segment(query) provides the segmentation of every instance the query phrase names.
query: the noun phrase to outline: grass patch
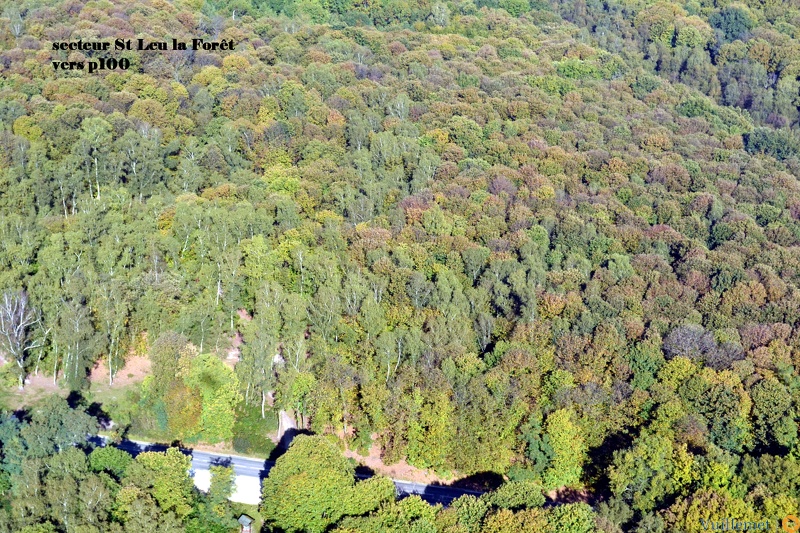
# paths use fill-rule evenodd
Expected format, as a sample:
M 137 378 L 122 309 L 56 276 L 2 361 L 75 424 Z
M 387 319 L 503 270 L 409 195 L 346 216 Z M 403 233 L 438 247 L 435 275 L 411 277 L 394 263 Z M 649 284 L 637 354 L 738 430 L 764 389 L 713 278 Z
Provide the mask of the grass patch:
M 256 532 L 261 531 L 264 523 L 264 518 L 259 511 L 258 506 L 254 505 L 232 502 L 230 502 L 232 510 L 234 511 L 234 516 L 237 518 L 243 514 L 247 515 L 254 519 L 254 523 L 252 525 L 252 531 Z
M 236 414 L 237 418 L 234 428 L 233 449 L 240 454 L 268 457 L 276 446 L 268 436 L 278 430 L 278 414 L 271 410 L 266 412 L 266 417 L 262 419 L 260 408 L 256 406 L 246 406 L 243 401 L 237 408 Z

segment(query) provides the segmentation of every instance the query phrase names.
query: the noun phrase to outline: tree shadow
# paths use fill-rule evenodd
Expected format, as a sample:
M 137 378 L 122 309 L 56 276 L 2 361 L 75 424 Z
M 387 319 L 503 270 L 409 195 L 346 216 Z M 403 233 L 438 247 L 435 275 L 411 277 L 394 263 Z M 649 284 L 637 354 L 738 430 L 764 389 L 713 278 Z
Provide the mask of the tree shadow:
M 177 448 L 182 454 L 187 456 L 192 457 L 194 453 L 194 449 L 192 447 L 183 445 L 181 441 L 176 440 L 171 443 L 169 447 L 172 448 Z
M 376 472 L 371 468 L 367 466 L 363 465 L 357 465 L 355 469 L 355 477 L 359 479 L 368 479 L 375 476 Z
M 594 487 L 593 494 L 610 494 L 610 481 L 607 474 L 613 462 L 613 455 L 616 450 L 623 450 L 630 447 L 635 437 L 635 434 L 618 432 L 608 435 L 600 445 L 589 450 L 588 455 L 588 460 L 585 465 L 584 470 L 584 479 L 588 482 L 587 484 Z
M 67 397 L 66 401 L 71 410 L 82 410 L 92 417 L 96 419 L 101 429 L 106 430 L 111 429 L 111 419 L 109 415 L 103 408 L 99 402 L 88 403 L 88 401 L 81 391 L 72 390 Z
M 215 457 L 210 462 L 210 466 L 232 467 L 233 463 L 231 457 Z
M 578 503 L 587 503 L 591 505 L 598 503 L 597 499 L 593 493 L 584 489 L 580 490 L 571 488 L 563 488 L 556 491 L 554 498 L 548 500 L 545 505 L 547 507 L 563 504 Z
M 11 413 L 19 422 L 26 423 L 30 423 L 31 419 L 31 413 L 29 408 L 25 407 L 20 408 L 15 410 Z
M 286 430 L 278 444 L 271 452 L 267 460 L 273 462 L 276 460 L 286 452 L 290 446 L 294 438 L 298 435 L 310 435 L 314 434 L 310 430 L 291 428 Z
M 268 459 L 264 461 L 262 468 L 259 473 L 259 477 L 263 487 L 263 482 L 268 476 L 271 469 L 275 464 L 274 460 Z
M 116 433 L 116 440 L 120 441 L 127 440 L 130 432 L 131 426 L 132 425 L 128 424 L 124 426 L 125 427 L 120 426 L 121 430 Z
M 145 446 L 138 446 L 144 452 L 164 452 L 172 446 L 164 444 L 157 443 L 153 443 Z
M 471 475 L 457 480 L 448 484 L 437 482 L 430 484 L 436 486 L 440 486 L 471 491 L 479 491 L 483 492 L 495 490 L 502 485 L 505 481 L 504 477 L 500 473 L 489 471 L 476 473 Z
M 267 478 L 271 469 L 275 465 L 275 461 L 287 451 L 293 439 L 298 435 L 313 435 L 311 431 L 304 429 L 299 429 L 291 428 L 286 431 L 278 444 L 271 452 L 268 457 L 264 462 L 263 467 L 260 472 L 259 477 L 262 481 Z
M 100 426 L 102 430 L 108 430 L 112 428 L 112 421 L 110 417 L 106 411 L 104 411 L 101 404 L 97 402 L 92 402 L 85 410 L 87 414 L 97 419 Z
M 422 492 L 411 491 L 417 494 L 424 500 L 431 504 L 441 504 L 448 507 L 453 501 L 463 496 L 467 495 L 478 497 L 485 493 L 496 489 L 505 482 L 503 476 L 496 472 L 489 472 L 488 471 L 474 474 L 448 484 L 437 482 L 426 485 Z M 398 486 L 402 491 L 404 487 Z M 406 493 L 406 497 L 412 493 Z
M 80 408 L 85 407 L 86 403 L 86 399 L 81 392 L 76 390 L 72 390 L 67 397 L 66 400 L 71 410 Z
M 141 446 L 137 443 L 126 439 L 123 439 L 116 443 L 107 444 L 123 451 L 127 453 L 133 457 L 135 457 L 141 453 L 148 450 Z M 155 449 L 150 451 L 156 451 Z

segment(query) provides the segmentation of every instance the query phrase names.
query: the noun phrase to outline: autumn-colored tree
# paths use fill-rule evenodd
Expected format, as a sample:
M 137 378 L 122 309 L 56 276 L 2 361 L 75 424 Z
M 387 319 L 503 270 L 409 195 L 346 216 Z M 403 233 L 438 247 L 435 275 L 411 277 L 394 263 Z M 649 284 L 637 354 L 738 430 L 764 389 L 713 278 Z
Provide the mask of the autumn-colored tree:
M 269 476 L 263 483 L 261 509 L 268 521 L 287 531 L 324 531 L 329 525 L 337 522 L 342 516 L 363 514 L 377 508 L 383 502 L 394 497 L 393 486 L 388 493 L 386 483 L 379 480 L 355 483 L 353 467 L 332 443 L 323 437 L 298 436 L 293 441 L 287 453 L 278 459 Z

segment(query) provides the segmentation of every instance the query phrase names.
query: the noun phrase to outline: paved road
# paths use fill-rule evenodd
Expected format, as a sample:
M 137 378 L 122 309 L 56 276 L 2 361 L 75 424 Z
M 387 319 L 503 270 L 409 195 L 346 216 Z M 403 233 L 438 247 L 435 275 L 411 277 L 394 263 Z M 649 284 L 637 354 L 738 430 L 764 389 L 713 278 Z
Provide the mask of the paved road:
M 416 494 L 429 503 L 434 504 L 440 503 L 446 506 L 450 504 L 453 500 L 463 495 L 468 494 L 479 496 L 484 492 L 465 489 L 434 485 L 429 485 L 401 480 L 393 479 L 399 497 L 402 497 Z
M 192 468 L 196 486 L 204 490 L 208 490 L 209 467 L 213 465 L 232 466 L 236 475 L 236 489 L 231 499 L 244 503 L 257 503 L 260 496 L 260 478 L 266 477 L 274 462 L 261 459 L 234 455 L 225 455 L 195 450 L 182 450 L 192 457 Z M 469 494 L 477 496 L 482 495 L 482 491 L 434 485 L 429 485 L 403 480 L 393 479 L 399 497 L 418 495 L 424 500 L 432 504 L 440 503 L 446 505 L 462 495 Z M 146 451 L 165 451 L 168 446 L 138 441 L 123 441 L 115 446 L 133 455 Z M 359 479 L 367 479 L 370 475 L 356 474 Z

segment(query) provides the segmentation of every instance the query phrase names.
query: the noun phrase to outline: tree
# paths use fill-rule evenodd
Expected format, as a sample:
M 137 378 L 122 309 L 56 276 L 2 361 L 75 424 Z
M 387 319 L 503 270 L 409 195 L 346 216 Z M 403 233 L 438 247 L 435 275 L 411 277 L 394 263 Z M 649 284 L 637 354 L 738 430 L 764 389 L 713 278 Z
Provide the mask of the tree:
M 210 468 L 211 479 L 208 494 L 208 498 L 212 511 L 215 516 L 216 521 L 221 522 L 227 518 L 232 523 L 230 504 L 228 500 L 234 492 L 235 476 L 233 468 L 228 466 L 212 465 Z
M 107 446 L 94 449 L 89 455 L 89 464 L 91 469 L 95 472 L 107 472 L 112 474 L 118 479 L 122 478 L 133 460 L 130 454 L 112 446 Z
M 241 399 L 238 380 L 233 371 L 216 356 L 209 354 L 203 354 L 198 356 L 192 361 L 190 370 L 185 380 L 187 386 L 199 392 L 202 398 L 202 411 L 200 419 L 200 426 L 203 437 L 209 442 L 227 441 L 233 437 L 233 428 L 235 421 L 235 407 Z
M 433 507 L 416 495 L 398 501 L 383 505 L 376 514 L 374 523 L 366 522 L 367 530 L 406 531 L 435 531 L 437 525 L 436 520 L 439 507 Z
M 700 490 L 681 500 L 672 505 L 666 515 L 668 524 L 671 530 L 680 530 L 692 533 L 698 533 L 706 530 L 709 522 L 714 520 L 718 517 L 736 517 L 735 520 L 741 522 L 758 520 L 753 509 L 742 500 L 725 491 L 716 491 Z
M 796 140 L 796 136 L 790 132 L 785 130 L 774 130 L 766 128 L 757 128 L 754 131 L 743 136 L 745 148 L 750 154 L 762 153 L 770 155 L 780 160 L 783 160 L 796 155 L 800 152 L 800 143 Z
M 191 459 L 177 448 L 170 448 L 164 452 L 144 452 L 136 457 L 136 463 L 145 469 L 145 477 L 152 486 L 152 496 L 164 512 L 172 511 L 180 518 L 184 518 L 192 511 L 193 491 L 193 485 L 188 473 L 191 466 Z
M 278 459 L 263 483 L 261 511 L 268 522 L 288 532 L 296 531 L 321 532 L 345 515 L 362 514 L 378 508 L 388 495 L 385 491 L 364 491 L 358 487 L 363 483 L 375 484 L 366 482 L 355 483 L 353 466 L 327 438 L 300 435 L 294 439 L 288 451 Z M 366 495 L 372 492 L 372 497 L 365 501 L 359 494 Z
M 0 456 L 3 460 L 0 464 L 0 490 L 6 490 L 9 486 L 8 476 L 12 473 L 18 473 L 22 460 L 25 455 L 25 445 L 23 440 L 20 435 L 22 424 L 16 416 L 9 414 L 0 415 Z
M 244 343 L 240 363 L 235 367 L 241 383 L 246 384 L 245 401 L 250 403 L 252 398 L 256 398 L 260 401 L 262 419 L 264 418 L 268 394 L 274 389 L 276 382 L 274 367 L 275 358 L 278 353 L 279 336 L 281 328 L 280 308 L 284 297 L 282 288 L 277 284 L 265 283 L 256 293 L 256 310 L 252 319 L 243 328 Z
M 314 328 L 314 331 L 319 333 L 322 337 L 323 341 L 327 342 L 340 318 L 342 313 L 341 300 L 336 290 L 326 285 L 320 288 L 310 302 L 308 316 L 309 321 Z
M 110 483 L 105 479 L 98 475 L 90 474 L 78 484 L 78 493 L 79 509 L 78 513 L 80 520 L 87 527 L 102 527 L 109 522 L 109 518 L 113 503 L 112 490 L 117 488 L 116 484 Z
M 452 502 L 452 508 L 455 509 L 459 524 L 463 526 L 469 533 L 478 533 L 481 529 L 482 523 L 489 509 L 487 502 L 472 495 L 465 495 L 460 497 Z
M 59 345 L 64 353 L 63 360 L 64 377 L 71 390 L 79 390 L 86 385 L 88 369 L 94 359 L 98 346 L 98 338 L 96 330 L 92 322 L 90 312 L 83 297 L 79 296 L 73 299 L 62 301 L 62 308 L 53 331 L 53 343 Z
M 102 326 L 102 333 L 105 338 L 105 349 L 107 353 L 107 363 L 109 375 L 109 384 L 112 384 L 117 371 L 122 364 L 120 354 L 124 348 L 124 336 L 129 315 L 129 299 L 124 282 L 120 280 L 109 280 L 98 284 L 95 301 L 99 300 L 98 311 L 98 318 Z
M 40 319 L 36 311 L 29 305 L 27 293 L 23 291 L 16 292 L 5 292 L 0 303 L 0 347 L 13 358 L 16 365 L 15 369 L 18 379 L 18 386 L 21 391 L 24 386 L 24 380 L 28 373 L 30 364 L 28 358 L 30 350 L 39 346 L 42 341 L 41 339 L 35 340 L 31 339 L 34 327 L 39 323 Z
M 44 499 L 50 509 L 50 513 L 57 523 L 61 523 L 66 528 L 70 528 L 75 526 L 79 520 L 78 511 L 79 513 L 78 485 L 76 480 L 71 476 L 46 476 L 44 487 Z
M 23 427 L 20 433 L 27 447 L 27 456 L 37 458 L 41 458 L 74 446 L 84 446 L 88 436 L 95 435 L 98 427 L 96 419 L 87 414 L 82 409 L 71 409 L 65 400 L 57 396 L 50 396 L 31 414 L 31 422 Z
M 114 158 L 122 162 L 125 170 L 126 181 L 132 191 L 138 192 L 139 202 L 143 203 L 145 192 L 150 193 L 154 185 L 161 182 L 164 177 L 163 159 L 159 153 L 160 133 L 157 128 L 142 128 L 143 135 L 131 129 L 127 130 L 115 143 L 117 150 Z
M 202 396 L 179 381 L 175 381 L 163 398 L 167 419 L 167 426 L 172 437 L 182 440 L 196 435 L 201 431 Z
M 73 146 L 72 153 L 89 189 L 89 194 L 97 199 L 101 199 L 101 174 L 103 186 L 106 186 L 117 178 L 114 168 L 108 160 L 112 139 L 112 127 L 105 119 L 98 117 L 90 117 L 83 120 L 81 127 L 81 132 L 77 142 Z
M 166 394 L 172 382 L 176 377 L 176 370 L 180 369 L 180 365 L 181 355 L 186 347 L 188 340 L 185 336 L 169 331 L 161 334 L 153 344 L 149 351 L 149 356 L 152 366 L 153 383 L 152 388 L 153 392 L 156 397 L 161 397 Z
M 751 390 L 751 395 L 753 402 L 752 414 L 754 418 L 754 434 L 759 443 L 767 447 L 778 445 L 791 448 L 796 441 L 798 428 L 793 415 L 792 399 L 790 394 L 780 382 L 772 377 L 760 381 Z
M 550 414 L 547 418 L 545 424 L 545 437 L 552 450 L 552 458 L 548 467 L 543 474 L 544 485 L 548 488 L 559 488 L 563 486 L 569 487 L 578 485 L 582 474 L 586 451 L 583 437 L 579 428 L 573 420 L 575 415 L 568 410 L 560 409 Z
M 185 530 L 180 521 L 180 518 L 172 512 L 164 512 L 156 505 L 151 497 L 148 496 L 143 498 L 139 498 L 131 502 L 130 506 L 127 512 L 124 529 L 125 533 L 178 533 Z
M 675 446 L 669 435 L 661 435 L 648 432 L 641 436 L 631 449 L 615 451 L 614 456 L 614 463 L 609 472 L 612 492 L 619 497 L 623 497 L 630 501 L 634 509 L 646 512 L 656 508 L 657 504 L 685 489 L 694 479 L 692 456 L 686 450 L 686 445 Z
M 722 34 L 722 40 L 725 42 L 731 42 L 737 40 L 743 40 L 744 35 L 752 29 L 754 24 L 749 14 L 744 9 L 734 6 L 728 6 L 708 17 L 710 25 L 719 30 Z
M 499 6 L 507 11 L 511 15 L 515 17 L 519 17 L 530 9 L 530 3 L 526 0 L 499 0 Z
M 550 512 L 548 516 L 548 522 L 553 533 L 593 533 L 596 531 L 595 527 L 594 514 L 590 506 L 585 503 L 571 503 L 554 507 Z
M 541 507 L 545 502 L 545 498 L 543 492 L 543 487 L 539 483 L 532 481 L 509 481 L 504 483 L 497 489 L 487 495 L 486 499 L 493 505 L 501 508 L 513 510 Z
M 716 444 L 726 450 L 740 452 L 744 447 L 749 445 L 752 438 L 749 431 L 749 424 L 742 412 L 742 392 L 739 387 L 735 388 L 725 384 L 717 384 L 707 389 L 694 400 L 696 410 L 705 417 L 710 428 L 710 436 Z
M 414 393 L 415 402 L 419 407 L 419 413 L 413 413 L 408 430 L 408 459 L 410 463 L 420 467 L 439 469 L 444 469 L 449 463 L 456 439 L 456 429 L 453 415 L 454 407 L 446 390 L 441 390 L 431 398 L 431 402 L 424 402 L 421 394 Z
M 660 340 L 655 338 L 636 344 L 630 350 L 628 356 L 634 376 L 631 382 L 631 386 L 638 389 L 647 390 L 656 381 L 655 376 L 663 363 L 664 359 L 660 347 Z

